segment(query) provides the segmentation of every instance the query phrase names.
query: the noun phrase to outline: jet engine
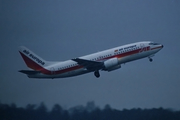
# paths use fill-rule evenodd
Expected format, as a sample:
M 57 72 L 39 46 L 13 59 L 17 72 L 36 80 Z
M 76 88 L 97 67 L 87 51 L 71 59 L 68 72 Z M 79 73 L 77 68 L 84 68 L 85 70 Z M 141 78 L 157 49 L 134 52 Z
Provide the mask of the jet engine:
M 104 62 L 104 68 L 105 66 L 104 70 L 109 71 L 110 71 L 120 68 L 121 66 L 122 65 L 118 64 L 118 58 L 113 58 L 111 59 L 110 59 Z

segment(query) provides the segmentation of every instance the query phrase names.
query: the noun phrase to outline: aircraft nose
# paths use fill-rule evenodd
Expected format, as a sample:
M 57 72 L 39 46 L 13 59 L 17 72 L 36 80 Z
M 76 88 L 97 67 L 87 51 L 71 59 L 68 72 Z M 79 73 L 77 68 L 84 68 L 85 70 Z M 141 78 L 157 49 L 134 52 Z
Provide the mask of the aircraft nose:
M 165 46 L 161 45 L 162 48 Z

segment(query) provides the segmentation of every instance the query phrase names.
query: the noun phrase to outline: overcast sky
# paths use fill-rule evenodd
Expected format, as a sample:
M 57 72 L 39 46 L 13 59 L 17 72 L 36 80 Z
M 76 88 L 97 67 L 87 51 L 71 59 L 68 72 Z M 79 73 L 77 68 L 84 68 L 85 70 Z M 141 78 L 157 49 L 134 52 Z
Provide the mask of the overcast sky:
M 78 105 L 84 105 L 89 101 L 94 101 L 99 107 L 103 107 L 108 103 L 112 108 L 121 109 L 125 108 L 129 109 L 134 108 L 149 108 L 160 107 L 176 109 L 180 110 L 180 46 L 180 0 L 0 0 L 0 89 L 0 99 L 1 103 L 15 103 L 19 106 L 25 106 L 28 104 L 38 104 L 43 101 L 50 109 L 56 102 L 66 108 L 72 107 Z M 46 60 L 55 61 L 61 61 L 73 58 L 125 44 L 147 40 L 164 44 L 164 48 L 153 57 L 152 64 L 147 58 L 124 64 L 122 68 L 111 72 L 101 72 L 101 77 L 97 79 L 92 73 L 70 78 L 48 80 L 30 79 L 25 75 L 17 71 L 27 68 L 18 51 L 18 47 L 22 45 L 25 46 Z

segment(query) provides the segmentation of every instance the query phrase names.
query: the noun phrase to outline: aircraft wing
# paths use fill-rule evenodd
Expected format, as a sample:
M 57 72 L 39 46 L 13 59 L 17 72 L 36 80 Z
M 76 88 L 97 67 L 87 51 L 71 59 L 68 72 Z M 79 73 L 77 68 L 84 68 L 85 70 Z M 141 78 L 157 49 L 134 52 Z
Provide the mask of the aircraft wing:
M 102 62 L 100 62 L 88 60 L 78 58 L 72 59 L 72 60 L 76 62 L 80 65 L 86 68 L 87 68 L 87 70 L 93 71 L 103 69 L 104 65 L 104 63 Z

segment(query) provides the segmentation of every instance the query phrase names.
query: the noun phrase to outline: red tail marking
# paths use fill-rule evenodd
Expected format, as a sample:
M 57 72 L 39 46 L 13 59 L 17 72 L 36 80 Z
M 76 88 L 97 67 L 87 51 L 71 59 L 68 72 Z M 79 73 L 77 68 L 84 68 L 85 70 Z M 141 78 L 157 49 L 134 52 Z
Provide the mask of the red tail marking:
M 20 52 L 21 55 L 23 59 L 28 67 L 35 70 L 40 70 L 44 68 L 42 67 L 30 59 L 26 56 Z
M 20 52 L 21 55 L 23 59 L 28 67 L 37 71 L 40 71 L 45 74 L 51 74 L 51 71 L 48 70 L 42 67 L 35 62 L 30 59 L 26 56 Z

